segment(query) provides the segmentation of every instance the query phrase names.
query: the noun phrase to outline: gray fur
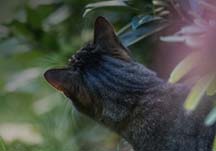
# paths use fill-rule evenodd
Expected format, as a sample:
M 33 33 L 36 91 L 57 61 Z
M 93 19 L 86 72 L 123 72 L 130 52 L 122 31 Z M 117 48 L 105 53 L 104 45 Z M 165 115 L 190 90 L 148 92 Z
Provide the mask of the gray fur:
M 96 34 L 103 35 L 94 37 L 103 37 L 95 43 L 80 50 L 65 69 L 53 69 L 49 70 L 44 74 L 49 83 L 59 90 L 64 92 L 66 96 L 70 98 L 77 109 L 82 113 L 86 115 L 117 133 L 129 142 L 133 147 L 135 151 L 211 151 L 215 132 L 215 125 L 207 128 L 204 124 L 204 119 L 211 109 L 212 105 L 211 98 L 205 98 L 195 111 L 188 114 L 182 106 L 189 91 L 189 88 L 183 85 L 175 85 L 169 84 L 157 77 L 155 73 L 139 63 L 130 58 L 128 50 L 124 50 L 123 46 L 117 41 L 110 25 L 104 18 L 99 18 L 96 22 L 98 28 L 102 26 L 107 26 L 102 28 L 106 30 L 105 35 L 100 30 L 96 30 Z M 107 38 L 110 43 L 105 43 Z M 111 45 L 112 49 L 108 46 Z

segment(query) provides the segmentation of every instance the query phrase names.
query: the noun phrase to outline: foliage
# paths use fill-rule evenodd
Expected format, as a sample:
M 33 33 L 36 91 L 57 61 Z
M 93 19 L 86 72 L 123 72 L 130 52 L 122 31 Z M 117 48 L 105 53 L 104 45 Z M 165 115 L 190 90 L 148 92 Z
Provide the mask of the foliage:
M 95 150 L 108 151 L 117 149 L 118 137 L 104 128 L 95 124 L 94 122 L 79 114 L 73 108 L 71 104 L 63 95 L 59 94 L 47 84 L 43 78 L 43 73 L 46 69 L 54 66 L 58 67 L 64 65 L 72 54 L 91 38 L 91 30 L 87 23 L 83 24 L 82 13 L 83 8 L 88 1 L 71 0 L 59 1 L 51 0 L 49 1 L 36 1 L 24 2 L 24 5 L 16 9 L 14 16 L 8 16 L 9 19 L 1 24 L 0 29 L 1 34 L 0 43 L 0 66 L 1 70 L 0 81 L 0 98 L 1 102 L 0 111 L 0 134 L 6 143 L 0 142 L 0 150 L 6 151 L 23 151 L 27 150 L 36 151 L 82 151 L 86 150 L 91 151 Z M 11 137 L 9 132 L 14 133 Z M 34 137 L 37 136 L 37 141 Z
M 182 79 L 182 77 L 192 70 L 195 66 L 199 66 L 201 68 L 202 64 L 196 65 L 203 59 L 202 55 L 206 55 L 201 52 L 201 49 L 206 49 L 208 55 L 212 53 L 210 49 L 214 49 L 208 47 L 204 48 L 202 47 L 208 44 L 204 39 L 211 39 L 214 37 L 209 37 L 210 32 L 215 32 L 215 27 L 216 19 L 214 15 L 216 8 L 212 3 L 203 0 L 197 1 L 190 0 L 176 1 L 170 0 L 162 1 L 158 0 L 154 0 L 147 3 L 150 11 L 146 13 L 146 9 L 143 13 L 143 9 L 135 8 L 130 11 L 136 10 L 136 16 L 132 17 L 131 22 L 124 27 L 124 28 L 120 30 L 119 35 L 123 43 L 127 46 L 129 46 L 141 40 L 146 37 L 162 30 L 168 26 L 173 24 L 177 20 L 182 20 L 183 23 L 178 32 L 171 36 L 161 37 L 161 40 L 167 42 L 182 42 L 192 48 L 196 48 L 196 53 L 194 52 L 188 56 L 181 62 L 176 67 L 171 74 L 169 82 L 175 83 Z M 199 94 L 206 94 L 201 92 L 205 88 L 199 88 L 199 92 L 196 87 L 200 84 L 196 84 L 192 90 L 196 89 L 196 93 L 193 91 L 189 95 L 185 105 L 187 109 L 196 109 L 193 107 L 204 96 Z M 102 7 L 110 7 L 109 3 L 113 1 L 106 1 L 102 2 L 99 2 L 87 5 L 85 15 L 90 12 L 95 8 Z M 125 5 L 127 1 L 120 1 L 111 5 L 119 6 L 120 2 L 122 7 L 131 7 L 134 5 L 132 4 Z M 215 93 L 214 84 L 212 84 L 209 90 L 212 95 Z M 214 70 L 212 68 L 210 71 L 206 72 L 206 74 L 213 74 Z M 88 11 L 88 6 L 91 6 L 91 11 Z M 208 84 L 213 83 L 214 78 L 211 78 L 211 82 Z M 190 11 L 186 10 L 191 7 Z M 209 65 L 205 66 L 207 69 Z M 208 90 L 206 87 L 204 91 Z M 205 60 L 210 62 L 210 60 Z M 193 95 L 195 97 L 190 97 Z
M 2 151 L 6 151 L 6 148 L 4 143 L 2 139 L 0 139 L 0 150 Z
M 200 77 L 197 83 L 193 87 L 191 92 L 188 97 L 185 103 L 186 109 L 191 110 L 195 110 L 195 106 L 197 106 L 203 96 L 206 94 L 209 96 L 215 95 L 215 71 L 213 66 L 215 65 L 214 56 L 215 58 L 214 47 L 215 47 L 212 34 L 215 34 L 216 30 L 215 26 L 216 22 L 216 16 L 212 14 L 214 14 L 216 9 L 214 1 L 201 1 L 203 0 L 195 2 L 189 1 L 194 4 L 192 7 L 194 11 L 191 16 L 193 18 L 189 25 L 183 26 L 180 31 L 179 31 L 172 36 L 164 38 L 165 41 L 183 42 L 188 46 L 194 51 L 196 51 L 197 57 L 193 57 L 191 53 L 191 58 L 187 58 L 181 62 L 176 68 L 171 75 L 170 80 L 172 82 L 177 82 L 190 71 L 199 69 L 201 71 L 195 74 Z M 215 121 L 215 116 L 213 113 L 214 109 L 208 116 L 207 121 L 212 120 L 210 121 Z M 203 63 L 203 61 L 206 62 L 207 63 Z M 173 79 L 177 78 L 177 80 Z M 199 84 L 202 83 L 204 84 Z

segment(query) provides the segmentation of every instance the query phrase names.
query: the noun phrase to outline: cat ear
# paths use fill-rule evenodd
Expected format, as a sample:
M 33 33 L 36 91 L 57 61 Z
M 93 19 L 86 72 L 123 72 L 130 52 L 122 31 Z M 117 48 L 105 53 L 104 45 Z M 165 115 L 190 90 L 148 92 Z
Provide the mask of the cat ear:
M 94 35 L 94 42 L 95 44 L 105 42 L 103 41 L 109 40 L 113 40 L 115 38 L 115 34 L 113 26 L 104 18 L 104 17 L 101 16 L 97 17 L 97 18 L 95 22 Z
M 68 73 L 67 69 L 51 69 L 47 71 L 44 74 L 45 79 L 55 88 L 60 91 L 64 92 L 65 88 L 65 81 L 64 77 L 65 78 L 67 73 Z
M 45 72 L 44 75 L 45 78 L 53 87 L 62 92 L 73 101 L 74 105 L 81 110 L 87 110 L 85 107 L 90 107 L 88 106 L 92 103 L 87 91 L 80 80 L 80 76 L 76 76 L 78 75 L 74 72 L 71 72 L 69 68 L 64 68 L 66 69 L 51 69 Z M 79 100 L 76 99 L 79 98 Z M 82 111 L 84 112 L 86 111 Z
M 115 33 L 114 27 L 103 17 L 101 16 L 97 18 L 95 22 L 94 35 L 94 43 L 95 45 L 99 45 L 103 50 L 104 51 L 106 51 L 106 53 L 109 53 L 117 57 L 119 57 L 126 60 L 130 59 L 130 54 L 129 50 L 122 45 L 117 36 Z

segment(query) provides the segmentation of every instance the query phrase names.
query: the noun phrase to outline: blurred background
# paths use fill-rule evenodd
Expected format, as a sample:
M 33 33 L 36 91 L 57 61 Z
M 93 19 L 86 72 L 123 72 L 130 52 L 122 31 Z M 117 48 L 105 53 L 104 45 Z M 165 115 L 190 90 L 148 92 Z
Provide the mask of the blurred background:
M 115 135 L 87 118 L 79 114 L 73 107 L 70 101 L 47 84 L 43 77 L 44 71 L 49 68 L 65 65 L 69 57 L 77 50 L 90 40 L 92 35 L 93 16 L 85 19 L 82 16 L 84 12 L 85 5 L 94 1 L 86 0 L 13 0 L 7 1 L 2 0 L 0 7 L 0 67 L 1 71 L 0 78 L 0 151 L 99 151 L 109 151 L 117 150 L 119 138 Z
M 161 78 L 168 79 L 171 72 L 179 61 L 193 50 L 185 45 L 177 43 L 168 45 L 159 41 L 160 37 L 158 35 L 164 34 L 168 35 L 176 32 L 182 28 L 182 22 L 178 22 L 168 30 L 162 31 L 170 25 L 168 19 L 171 16 L 180 15 L 173 8 L 166 10 L 168 6 L 166 0 L 162 3 L 154 3 L 150 0 L 138 0 L 134 1 L 118 0 L 108 1 L 102 2 L 98 0 L 12 0 L 1 0 L 0 11 L 0 67 L 1 71 L 0 76 L 0 151 L 119 151 L 119 146 L 120 138 L 113 133 L 80 114 L 74 109 L 71 102 L 65 97 L 49 86 L 43 77 L 43 73 L 49 68 L 63 66 L 67 63 L 68 59 L 74 53 L 85 44 L 91 40 L 94 20 L 98 15 L 106 16 L 114 25 L 122 42 L 131 49 L 134 57 L 138 60 L 157 72 Z M 181 65 L 171 76 L 171 81 L 178 82 L 193 66 L 189 60 L 190 68 L 184 69 L 188 64 Z M 207 121 L 211 124 L 216 120 L 216 111 L 214 111 Z M 175 37 L 164 37 L 164 41 L 174 42 L 179 39 Z M 199 99 L 193 99 L 195 103 L 189 101 L 189 109 L 193 108 Z M 185 2 L 183 9 L 188 10 L 189 5 Z M 195 10 L 199 7 L 194 7 L 194 2 L 192 6 Z M 188 2 L 193 0 L 183 0 Z M 213 87 L 213 95 L 215 90 Z M 196 41 L 195 44 L 200 43 Z
M 70 56 L 92 38 L 92 30 L 95 17 L 99 14 L 108 17 L 115 24 L 118 29 L 128 22 L 132 13 L 124 9 L 117 14 L 109 10 L 102 10 L 96 13 L 92 13 L 87 17 L 83 18 L 85 7 L 88 3 L 92 3 L 95 1 L 85 0 L 9 0 L 11 1 L 2 0 L 0 8 L 0 67 L 1 71 L 0 78 L 0 151 L 99 151 L 109 151 L 118 150 L 119 137 L 107 130 L 86 117 L 79 114 L 73 107 L 70 101 L 51 87 L 43 78 L 43 74 L 48 68 L 61 66 L 66 64 Z

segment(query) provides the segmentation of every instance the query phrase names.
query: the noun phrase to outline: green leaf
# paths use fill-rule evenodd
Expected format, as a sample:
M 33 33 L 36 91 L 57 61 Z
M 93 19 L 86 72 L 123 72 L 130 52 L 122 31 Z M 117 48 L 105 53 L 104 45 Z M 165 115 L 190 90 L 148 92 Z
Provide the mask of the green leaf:
M 28 68 L 30 69 L 26 69 L 16 74 L 12 74 L 14 75 L 8 79 L 8 81 L 5 86 L 5 90 L 8 92 L 14 92 L 18 91 L 23 92 L 30 92 L 34 91 L 37 85 L 32 83 L 41 75 L 42 69 L 40 68 Z
M 28 24 L 15 20 L 12 21 L 7 25 L 10 29 L 14 35 L 14 36 L 21 37 L 27 39 L 32 39 L 33 37 L 33 35 L 27 25 Z
M 161 17 L 148 15 L 143 15 L 145 16 L 137 16 L 133 17 L 132 21 L 131 22 L 132 29 L 134 30 L 141 26 L 141 25 L 155 21 L 163 19 Z
M 41 5 L 46 5 L 57 4 L 61 1 L 57 0 L 30 0 L 29 3 L 31 7 L 35 8 Z
M 0 151 L 6 151 L 6 147 L 4 142 L 3 141 L 1 137 L 0 138 Z
M 191 70 L 196 64 L 200 58 L 200 53 L 196 52 L 194 52 L 189 55 L 178 64 L 172 72 L 168 81 L 171 83 L 175 83 L 177 82 Z
M 44 34 L 43 35 L 41 38 L 41 44 L 44 46 L 42 47 L 48 50 L 49 49 L 53 51 L 57 50 L 55 51 L 57 51 L 59 47 L 58 44 L 57 40 L 58 36 L 57 37 L 56 32 L 51 31 L 49 32 L 48 32 Z
M 7 38 L 9 35 L 9 28 L 3 25 L 0 25 L 0 40 L 4 38 Z
M 84 13 L 83 12 L 83 17 L 85 17 L 91 12 L 97 9 L 101 9 L 105 10 L 103 9 L 108 8 L 110 9 L 111 8 L 113 9 L 114 7 L 116 11 L 117 10 L 119 11 L 120 9 L 116 9 L 117 8 L 124 8 L 133 10 L 137 10 L 127 5 L 126 1 L 122 0 L 111 0 L 109 1 L 104 1 L 93 3 L 86 5 L 85 9 L 86 7 L 86 9 Z
M 205 9 L 209 10 L 207 11 L 213 11 L 211 12 L 216 13 L 216 6 L 214 6 L 214 5 L 209 3 L 202 0 L 202 1 L 199 2 L 201 5 L 205 7 Z
M 209 86 L 207 90 L 207 94 L 208 96 L 212 96 L 216 94 L 216 76 Z
M 118 33 L 122 33 L 120 34 L 118 34 L 120 39 L 124 46 L 125 45 L 127 47 L 132 45 L 147 37 L 156 33 L 168 27 L 169 23 L 164 20 L 161 20 L 157 21 L 151 21 L 145 24 L 144 24 L 140 27 L 135 30 L 132 30 L 131 26 L 129 26 L 123 27 L 125 28 Z M 127 29 L 127 32 L 123 32 L 126 31 Z
M 126 31 L 130 30 L 131 26 L 131 23 L 129 23 L 127 24 L 118 31 L 117 34 L 119 36 L 126 32 Z
M 195 110 L 195 109 L 198 105 L 201 99 L 205 93 L 207 89 L 212 81 L 214 77 L 214 75 L 210 74 L 211 75 L 207 75 L 203 77 L 199 80 L 197 82 L 193 87 L 191 90 L 191 91 L 187 97 L 185 102 L 184 105 L 185 109 L 189 111 L 191 111 Z
M 44 20 L 54 11 L 55 7 L 54 7 L 51 5 L 42 5 L 38 6 L 38 7 L 34 9 L 29 7 L 26 8 L 27 14 L 27 20 L 28 24 L 30 24 L 33 29 L 40 29 Z
M 153 0 L 153 4 L 156 6 L 162 7 L 160 6 L 167 7 L 169 6 L 169 2 L 168 1 L 158 0 Z
M 92 8 L 107 7 L 117 7 L 115 6 L 127 7 L 128 5 L 124 2 L 126 1 L 120 0 L 112 0 L 108 1 L 104 1 L 93 3 L 86 5 L 86 8 Z
M 24 43 L 19 41 L 18 39 L 14 38 L 9 38 L 11 39 L 7 39 L 3 41 L 1 41 L 0 46 L 0 51 L 3 55 L 8 56 L 6 55 L 11 55 L 15 53 L 22 53 L 30 50 L 29 46 Z
M 216 136 L 215 136 L 213 144 L 212 151 L 216 151 Z
M 211 110 L 211 111 L 207 116 L 205 120 L 205 125 L 208 126 L 212 126 L 216 121 L 216 107 L 213 107 L 215 108 Z M 215 143 L 215 145 L 216 145 L 216 144 Z
M 48 30 L 49 29 L 53 26 L 61 23 L 70 17 L 70 8 L 68 6 L 64 5 L 60 7 L 52 13 L 43 21 L 43 25 L 44 29 Z

